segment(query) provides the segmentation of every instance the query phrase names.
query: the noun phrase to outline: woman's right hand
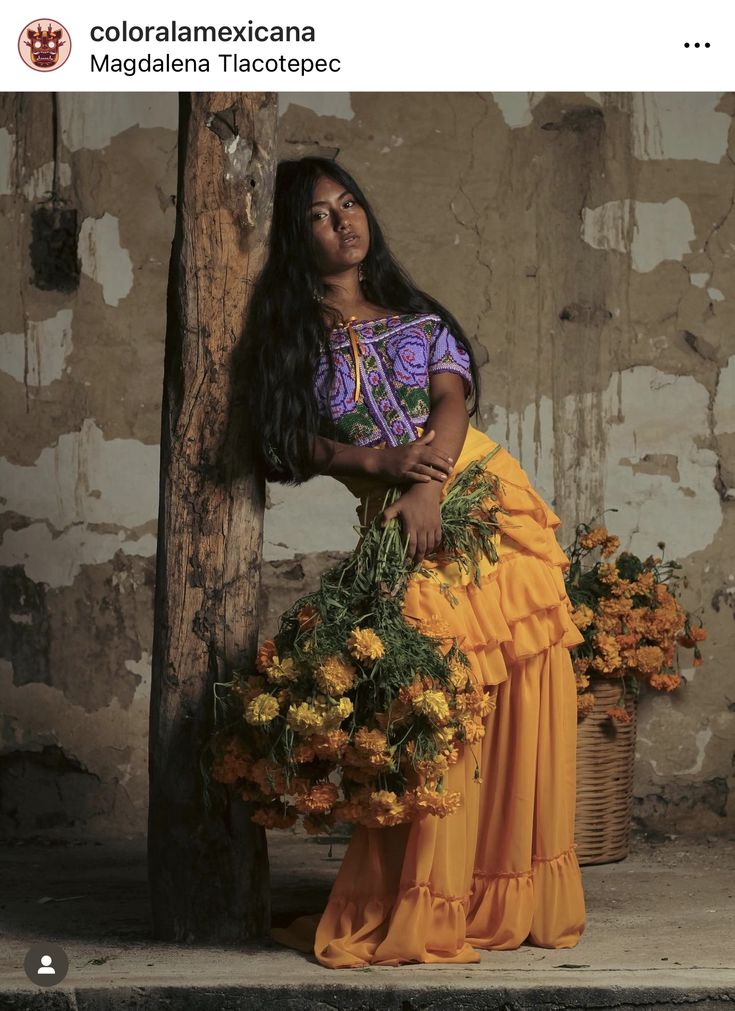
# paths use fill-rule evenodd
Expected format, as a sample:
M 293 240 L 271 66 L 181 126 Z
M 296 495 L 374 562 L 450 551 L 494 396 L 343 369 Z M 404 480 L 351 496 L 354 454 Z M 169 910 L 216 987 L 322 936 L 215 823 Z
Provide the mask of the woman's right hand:
M 378 476 L 388 483 L 397 484 L 415 482 L 446 481 L 455 465 L 452 458 L 432 448 L 430 444 L 435 436 L 434 430 L 430 430 L 413 442 L 395 447 L 385 447 L 376 452 Z

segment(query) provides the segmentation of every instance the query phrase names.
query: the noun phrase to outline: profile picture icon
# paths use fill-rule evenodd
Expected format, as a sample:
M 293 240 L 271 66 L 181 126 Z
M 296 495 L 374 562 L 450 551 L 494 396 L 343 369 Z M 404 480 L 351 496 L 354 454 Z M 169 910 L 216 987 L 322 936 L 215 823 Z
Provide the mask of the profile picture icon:
M 43 72 L 55 70 L 65 63 L 71 51 L 71 42 L 68 31 L 58 22 L 51 19 L 43 19 L 28 23 L 20 33 L 18 47 L 23 62 L 32 69 Z

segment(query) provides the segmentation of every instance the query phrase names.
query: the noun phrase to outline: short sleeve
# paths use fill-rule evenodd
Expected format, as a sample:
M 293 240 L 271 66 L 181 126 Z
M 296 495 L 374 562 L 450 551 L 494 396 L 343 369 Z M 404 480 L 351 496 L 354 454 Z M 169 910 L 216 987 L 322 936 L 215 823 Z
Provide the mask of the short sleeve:
M 451 333 L 446 325 L 442 320 L 438 320 L 434 328 L 430 344 L 428 371 L 429 375 L 445 372 L 453 372 L 462 376 L 465 381 L 465 395 L 470 396 L 473 391 L 473 385 L 470 358 L 466 350 Z

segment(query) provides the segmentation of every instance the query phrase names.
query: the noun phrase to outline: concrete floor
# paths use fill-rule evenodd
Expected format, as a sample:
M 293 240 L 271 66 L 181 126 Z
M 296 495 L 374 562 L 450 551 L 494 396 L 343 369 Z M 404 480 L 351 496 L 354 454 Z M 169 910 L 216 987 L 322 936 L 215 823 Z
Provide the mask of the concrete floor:
M 415 1008 L 619 1008 L 718 1007 L 735 1002 L 735 839 L 717 836 L 691 837 L 634 833 L 630 857 L 618 863 L 583 867 L 587 914 L 586 930 L 577 948 L 555 950 L 524 946 L 514 951 L 486 951 L 478 965 L 417 965 L 327 970 L 312 957 L 277 945 L 237 950 L 158 943 L 149 937 L 145 841 L 110 844 L 36 845 L 26 844 L 0 846 L 1 912 L 0 1009 L 183 1008 L 381 1008 L 408 1010 Z M 322 907 L 346 846 L 282 833 L 269 831 L 274 923 Z M 52 941 L 62 946 L 69 959 L 68 976 L 57 986 L 42 988 L 29 981 L 23 970 L 24 955 L 35 941 Z

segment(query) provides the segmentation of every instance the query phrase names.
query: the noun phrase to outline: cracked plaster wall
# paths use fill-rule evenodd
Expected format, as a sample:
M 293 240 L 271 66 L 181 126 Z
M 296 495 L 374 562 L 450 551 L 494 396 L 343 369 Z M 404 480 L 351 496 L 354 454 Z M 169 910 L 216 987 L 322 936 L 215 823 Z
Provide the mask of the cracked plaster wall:
M 650 695 L 640 705 L 634 812 L 643 822 L 714 829 L 732 827 L 735 696 L 731 672 L 735 586 L 733 498 L 735 494 L 735 240 L 732 94 L 295 94 L 280 94 L 280 155 L 337 151 L 373 200 L 389 241 L 418 283 L 450 306 L 473 336 L 484 379 L 482 427 L 517 456 L 536 486 L 564 520 L 560 540 L 567 545 L 576 523 L 613 507 L 606 520 L 626 548 L 647 555 L 661 539 L 689 578 L 684 604 L 700 613 L 710 631 L 703 667 L 683 671 L 688 683 L 674 696 Z M 146 821 L 147 733 L 166 279 L 174 216 L 177 108 L 175 94 L 58 94 L 58 164 L 50 144 L 50 95 L 5 96 L 0 121 L 0 177 L 3 325 L 0 341 L 0 396 L 5 406 L 0 433 L 0 576 L 2 580 L 0 782 L 3 794 L 0 836 L 142 834 Z M 264 635 L 290 600 L 313 586 L 320 570 L 354 545 L 355 502 L 341 486 L 325 477 L 297 489 L 270 486 L 265 535 L 263 594 Z M 28 265 L 31 213 L 47 199 L 55 174 L 61 195 L 78 214 L 79 287 L 68 293 L 37 288 Z

